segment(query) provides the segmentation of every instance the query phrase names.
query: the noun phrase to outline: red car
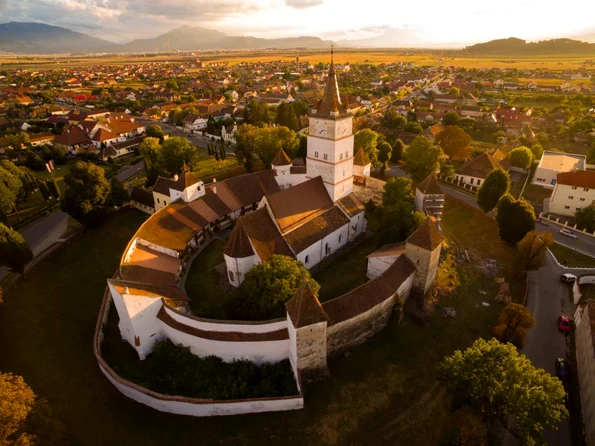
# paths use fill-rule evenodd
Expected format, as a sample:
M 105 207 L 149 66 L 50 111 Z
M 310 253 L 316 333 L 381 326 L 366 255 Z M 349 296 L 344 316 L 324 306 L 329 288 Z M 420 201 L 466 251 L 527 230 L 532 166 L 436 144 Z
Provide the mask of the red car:
M 559 316 L 557 322 L 559 331 L 560 331 L 566 334 L 570 334 L 571 332 L 571 326 L 568 317 L 564 316 Z

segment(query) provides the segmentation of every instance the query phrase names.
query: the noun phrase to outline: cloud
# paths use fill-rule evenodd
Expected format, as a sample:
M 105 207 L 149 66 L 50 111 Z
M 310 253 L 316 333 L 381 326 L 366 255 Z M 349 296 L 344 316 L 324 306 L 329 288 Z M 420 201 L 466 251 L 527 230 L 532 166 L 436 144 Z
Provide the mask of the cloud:
M 285 4 L 293 8 L 300 9 L 305 9 L 321 5 L 324 3 L 324 0 L 285 0 Z

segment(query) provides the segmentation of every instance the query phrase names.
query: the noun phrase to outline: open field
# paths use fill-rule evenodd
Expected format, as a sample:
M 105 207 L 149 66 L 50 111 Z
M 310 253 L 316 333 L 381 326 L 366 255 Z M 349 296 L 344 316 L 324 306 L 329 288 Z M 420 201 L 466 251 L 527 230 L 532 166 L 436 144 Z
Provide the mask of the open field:
M 101 65 L 111 65 L 115 66 L 136 63 L 190 62 L 198 57 L 205 62 L 214 61 L 224 61 L 230 64 L 279 61 L 294 61 L 297 55 L 301 61 L 315 64 L 319 62 L 328 63 L 329 53 L 328 49 L 312 50 L 254 50 L 218 52 L 206 52 L 147 55 L 133 55 L 129 54 L 87 57 L 58 55 L 4 56 L 0 57 L 0 66 L 4 69 L 28 68 L 33 69 L 58 69 L 74 67 Z M 466 56 L 452 50 L 441 50 L 431 51 L 395 49 L 367 49 L 339 48 L 335 55 L 335 62 L 341 64 L 348 62 L 352 64 L 359 63 L 379 63 L 411 62 L 423 66 L 451 66 L 469 68 L 545 68 L 553 70 L 564 70 L 582 67 L 589 56 L 570 54 L 566 55 L 520 56 Z
M 459 278 L 452 293 L 441 301 L 433 319 L 421 327 L 407 317 L 400 326 L 394 322 L 365 345 L 352 350 L 349 357 L 340 356 L 329 360 L 331 378 L 305 388 L 306 409 L 294 412 L 200 419 L 160 413 L 126 399 L 115 390 L 100 372 L 93 357 L 91 341 L 106 278 L 112 275 L 128 240 L 147 216 L 133 209 L 122 211 L 101 228 L 85 232 L 62 248 L 31 272 L 29 278 L 8 295 L 0 309 L 0 370 L 22 375 L 37 393 L 45 397 L 66 424 L 71 443 L 85 445 L 124 444 L 162 445 L 209 444 L 333 444 L 406 444 L 410 446 L 439 446 L 460 415 L 452 412 L 449 400 L 436 382 L 435 366 L 444 356 L 469 345 L 478 337 L 491 337 L 491 328 L 501 308 L 493 300 L 499 285 L 478 267 L 488 258 L 497 258 L 504 276 L 512 271 L 504 264 L 514 251 L 498 239 L 494 223 L 486 217 L 480 221 L 481 213 L 454 199 L 447 199 L 443 225 L 448 247 L 445 253 L 460 247 L 469 248 L 473 264 L 455 264 Z M 457 312 L 456 318 L 442 317 L 441 305 L 454 306 Z M 482 300 L 491 304 L 483 307 Z

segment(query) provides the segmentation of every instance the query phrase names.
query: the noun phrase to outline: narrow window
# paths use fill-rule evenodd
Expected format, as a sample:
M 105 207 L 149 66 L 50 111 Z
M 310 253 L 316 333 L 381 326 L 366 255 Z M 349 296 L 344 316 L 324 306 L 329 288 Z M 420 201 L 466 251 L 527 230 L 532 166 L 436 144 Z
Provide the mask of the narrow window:
M 342 240 L 342 234 L 340 234 L 338 240 L 340 244 Z
M 343 158 L 343 154 L 341 152 L 340 156 L 340 160 L 344 159 Z
M 308 264 L 309 262 L 309 255 L 306 255 L 305 260 L 305 264 Z
M 227 272 L 229 273 L 229 279 L 231 282 L 235 281 L 235 279 L 234 275 L 232 271 Z
M 328 155 L 326 154 L 323 155 L 324 160 L 327 160 L 328 159 Z

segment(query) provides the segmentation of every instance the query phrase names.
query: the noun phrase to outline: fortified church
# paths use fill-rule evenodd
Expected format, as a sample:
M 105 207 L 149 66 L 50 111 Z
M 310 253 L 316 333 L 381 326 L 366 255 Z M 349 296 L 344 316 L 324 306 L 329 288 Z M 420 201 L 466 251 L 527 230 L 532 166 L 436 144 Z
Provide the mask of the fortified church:
M 353 116 L 342 106 L 331 52 L 331 62 L 323 97 L 317 108 L 311 111 L 306 163 L 293 162 L 283 150 L 278 153 L 271 169 L 205 185 L 192 174 L 187 166 L 173 179 L 159 177 L 151 192 L 135 190 L 132 195 L 133 204 L 152 215 L 139 229 L 124 252 L 117 275 L 109 281 L 100 321 L 108 316 L 103 308 L 113 302 L 118 313 L 121 337 L 134 347 L 141 360 L 150 354 L 156 341 L 165 338 L 188 347 L 197 356 L 218 356 L 225 361 L 247 359 L 259 364 L 289 359 L 299 390 L 303 381 L 327 375 L 327 356 L 341 353 L 362 343 L 386 326 L 395 308 L 401 309 L 412 292 L 423 298 L 434 284 L 442 243 L 439 222 L 445 197 L 432 174 L 417 187 L 415 204 L 428 215 L 425 221 L 405 242 L 383 246 L 368 257 L 367 282 L 346 294 L 322 303 L 305 282 L 286 306 L 286 318 L 261 322 L 238 322 L 199 318 L 190 314 L 187 297 L 182 285 L 194 252 L 213 236 L 215 230 L 236 223 L 224 247 L 225 273 L 230 284 L 238 287 L 251 267 L 278 254 L 291 256 L 311 268 L 365 231 L 364 207 L 354 193 L 354 182 L 370 172 L 370 163 L 362 150 L 354 155 Z M 101 370 L 120 391 L 129 397 L 164 411 L 194 415 L 206 415 L 289 409 L 285 406 L 265 403 L 257 410 L 238 408 L 236 412 L 221 412 L 220 406 L 211 410 L 197 401 L 179 406 L 158 395 L 141 392 L 144 396 L 137 395 L 100 359 L 100 333 L 96 354 Z

